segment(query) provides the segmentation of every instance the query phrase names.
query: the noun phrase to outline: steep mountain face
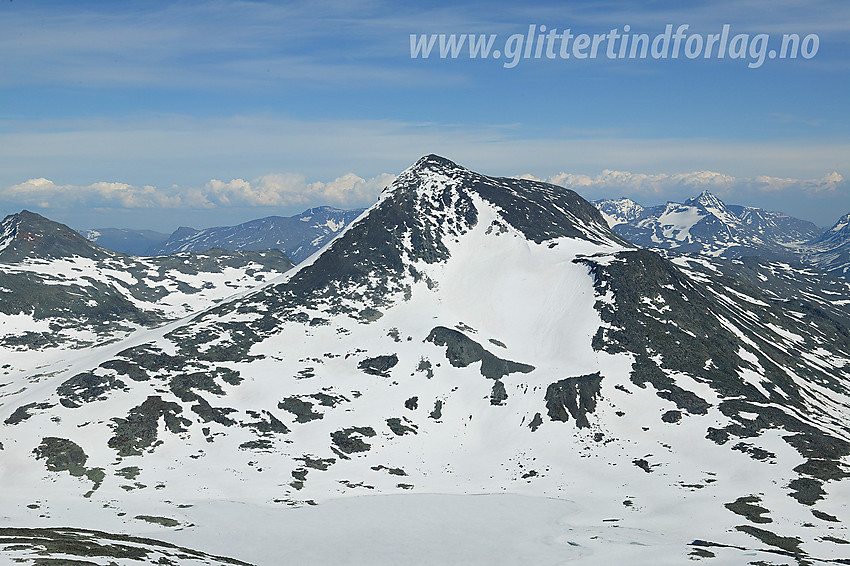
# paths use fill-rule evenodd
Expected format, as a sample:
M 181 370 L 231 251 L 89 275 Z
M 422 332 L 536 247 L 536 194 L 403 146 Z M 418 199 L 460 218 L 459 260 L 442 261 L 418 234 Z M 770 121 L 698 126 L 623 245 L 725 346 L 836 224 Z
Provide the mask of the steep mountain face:
M 788 261 L 798 260 L 793 247 L 821 235 L 821 230 L 814 224 L 788 216 L 782 213 L 735 205 L 727 205 L 710 192 L 704 192 L 682 204 L 674 203 L 645 208 L 628 199 L 594 201 L 615 232 L 642 247 L 671 249 L 686 253 L 697 253 L 714 257 L 732 258 L 755 256 Z
M 88 240 L 95 243 L 104 248 L 125 254 L 138 256 L 155 255 L 151 251 L 169 239 L 170 235 L 150 230 L 140 230 L 109 228 L 100 228 L 96 229 L 79 231 Z
M 342 229 L 361 214 L 364 210 L 341 210 L 326 206 L 309 209 L 298 215 L 291 217 L 272 216 L 232 226 L 196 230 L 182 226 L 162 244 L 151 249 L 149 255 L 162 255 L 188 251 L 202 251 L 214 248 L 221 248 L 231 250 L 254 250 L 281 249 L 297 263 L 304 260 L 327 243 Z
M 850 212 L 841 218 L 833 227 L 818 238 L 800 247 L 806 262 L 830 273 L 845 277 L 850 276 Z
M 102 259 L 109 256 L 108 252 L 96 246 L 91 246 L 84 237 L 62 224 L 51 221 L 35 213 L 25 210 L 20 213 L 6 217 L 0 224 L 0 262 L 5 263 L 19 262 L 29 258 L 49 259 L 70 257 L 74 256 L 91 259 Z
M 544 183 L 482 176 L 437 156 L 426 156 L 399 176 L 370 210 L 342 231 L 324 251 L 267 286 L 225 301 L 194 317 L 86 352 L 68 363 L 50 364 L 18 375 L 6 370 L 0 390 L 1 505 L 8 523 L 40 527 L 58 524 L 138 534 L 156 520 L 164 538 L 192 541 L 181 545 L 264 564 L 276 564 L 290 543 L 278 525 L 289 509 L 353 495 L 422 493 L 477 494 L 509 492 L 571 501 L 576 507 L 552 541 L 566 556 L 615 563 L 617 555 L 670 564 L 713 557 L 725 562 L 806 563 L 845 557 L 850 394 L 850 286 L 836 279 L 820 283 L 811 274 L 765 261 L 680 257 L 672 261 L 633 246 L 610 230 L 599 211 L 572 191 Z M 269 535 L 262 546 L 229 547 L 216 521 L 223 508 L 235 513 L 226 531 L 235 537 Z
M 25 211 L 2 220 L 3 244 L 0 255 L 0 346 L 4 350 L 4 359 L 21 371 L 54 355 L 69 356 L 68 348 L 79 349 L 122 337 L 141 328 L 153 327 L 204 309 L 225 298 L 279 276 L 294 265 L 281 251 L 255 252 L 231 252 L 220 250 L 144 259 L 129 257 L 97 246 L 67 227 L 36 214 Z

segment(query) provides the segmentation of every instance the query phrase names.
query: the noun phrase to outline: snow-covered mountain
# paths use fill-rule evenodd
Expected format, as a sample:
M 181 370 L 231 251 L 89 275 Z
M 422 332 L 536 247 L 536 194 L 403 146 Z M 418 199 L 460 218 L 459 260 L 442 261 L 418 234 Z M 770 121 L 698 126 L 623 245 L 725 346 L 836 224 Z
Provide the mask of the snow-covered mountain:
M 821 235 L 821 230 L 812 223 L 777 212 L 736 205 L 727 205 L 714 195 L 706 191 L 682 204 L 670 202 L 664 205 L 644 207 L 627 198 L 594 201 L 614 231 L 642 247 L 671 249 L 687 253 L 697 253 L 715 257 L 732 258 L 755 256 L 784 260 L 796 260 L 794 247 Z
M 99 229 L 79 230 L 81 235 L 102 247 L 125 254 L 139 256 L 156 255 L 149 253 L 152 249 L 162 245 L 171 235 L 150 230 L 142 230 L 111 228 L 97 228 Z
M 594 201 L 593 204 L 599 209 L 607 223 L 612 227 L 624 224 L 630 224 L 635 223 L 641 218 L 645 211 L 644 207 L 629 198 L 624 197 L 616 200 L 606 200 Z
M 77 350 L 107 341 L 120 339 L 142 328 L 154 327 L 204 309 L 224 299 L 281 275 L 294 265 L 281 251 L 255 252 L 233 252 L 217 250 L 155 258 L 135 258 L 101 248 L 66 226 L 28 211 L 5 217 L 0 226 L 0 347 L 5 362 L 9 362 L 20 372 L 53 357 L 64 359 Z
M 5 368 L 0 387 L 0 507 L 5 525 L 32 528 L 74 527 L 93 531 L 145 536 L 257 564 L 280 564 L 283 556 L 305 563 L 349 563 L 359 547 L 371 548 L 371 563 L 433 563 L 417 544 L 442 521 L 438 509 L 470 520 L 457 526 L 464 539 L 489 532 L 496 549 L 516 514 L 532 524 L 521 535 L 548 562 L 676 564 L 715 557 L 721 563 L 799 564 L 846 558 L 850 440 L 850 285 L 838 280 L 821 281 L 810 272 L 754 258 L 733 261 L 683 256 L 672 261 L 632 245 L 610 230 L 599 211 L 572 191 L 544 183 L 479 175 L 431 154 L 402 173 L 367 212 L 340 232 L 328 247 L 272 283 L 222 302 L 200 314 L 24 372 Z M 332 499 L 370 494 L 405 497 L 403 520 L 359 531 L 376 507 L 345 507 L 345 532 L 318 520 L 310 505 L 334 509 Z M 533 506 L 513 498 L 507 510 L 476 499 L 478 514 L 467 512 L 469 499 L 424 499 L 415 494 L 504 494 L 533 497 Z M 0 540 L 24 561 L 42 548 L 32 532 Z M 300 521 L 319 526 L 314 546 L 303 548 Z M 527 559 L 514 548 L 490 563 L 511 564 Z M 481 563 L 464 559 L 466 541 L 452 548 L 456 563 Z M 403 552 L 382 562 L 379 550 L 386 544 Z M 569 512 L 554 511 L 553 500 L 569 504 Z
M 818 238 L 801 247 L 806 262 L 832 274 L 850 278 L 850 212 L 838 220 L 836 224 Z
M 327 243 L 347 225 L 361 214 L 364 210 L 342 210 L 324 206 L 309 209 L 298 215 L 290 217 L 272 216 L 236 225 L 197 230 L 183 226 L 173 233 L 164 243 L 149 250 L 149 255 L 163 255 L 187 251 L 202 251 L 212 248 L 221 248 L 231 250 L 254 250 L 281 249 L 297 263 L 304 260 Z

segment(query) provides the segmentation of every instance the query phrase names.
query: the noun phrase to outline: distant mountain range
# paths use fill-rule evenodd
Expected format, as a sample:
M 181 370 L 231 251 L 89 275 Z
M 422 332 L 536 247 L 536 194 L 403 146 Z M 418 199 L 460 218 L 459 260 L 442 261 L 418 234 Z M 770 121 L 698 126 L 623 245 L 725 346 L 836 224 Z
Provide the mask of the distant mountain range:
M 130 255 L 142 256 L 156 255 L 152 251 L 169 239 L 169 234 L 148 230 L 139 230 L 115 228 L 101 228 L 78 231 L 88 240 L 96 243 L 100 246 L 111 250 Z
M 272 216 L 250 221 L 234 226 L 224 226 L 198 230 L 182 226 L 169 236 L 157 232 L 119 229 L 105 229 L 87 230 L 80 232 L 89 239 L 107 248 L 134 255 L 155 256 L 191 251 L 204 251 L 214 248 L 219 248 L 234 251 L 252 251 L 272 249 L 281 249 L 296 263 L 301 262 L 323 246 L 341 230 L 361 214 L 363 210 L 342 210 L 326 206 L 309 209 L 300 214 L 289 217 Z
M 31 353 L 85 347 L 124 337 L 141 328 L 150 328 L 197 312 L 239 292 L 253 288 L 288 271 L 294 264 L 279 250 L 240 252 L 217 249 L 204 252 L 186 252 L 162 257 L 142 258 L 124 255 L 98 246 L 68 227 L 26 210 L 7 217 L 0 224 L 0 349 L 11 348 L 3 356 L 10 361 L 18 352 L 23 357 L 15 364 L 19 370 L 36 359 Z
M 738 205 L 728 205 L 707 191 L 682 203 L 669 202 L 658 206 L 644 207 L 628 198 L 593 201 L 615 232 L 641 247 L 663 249 L 722 258 L 737 258 L 755 256 L 767 259 L 805 263 L 837 275 L 844 275 L 847 271 L 850 240 L 846 228 L 846 217 L 826 233 L 814 224 L 782 213 Z
M 813 223 L 778 212 L 738 205 L 728 205 L 710 192 L 706 191 L 684 202 L 645 207 L 628 198 L 593 201 L 611 228 L 618 234 L 639 246 L 723 258 L 760 257 L 771 260 L 800 262 L 839 276 L 847 276 L 850 271 L 850 239 L 847 216 L 826 232 Z M 153 256 L 218 248 L 230 250 L 252 250 L 281 249 L 297 264 L 313 254 L 361 214 L 364 210 L 342 210 L 329 207 L 315 207 L 291 217 L 272 216 L 239 224 L 198 230 L 182 226 L 170 235 L 145 230 L 105 229 L 81 231 L 88 239 L 110 249 L 133 255 Z
M 610 229 L 599 210 L 572 191 L 546 183 L 481 175 L 437 155 L 426 155 L 398 176 L 371 208 L 334 237 L 310 260 L 288 271 L 282 252 L 220 252 L 137 259 L 109 252 L 30 212 L 5 219 L 0 240 L 1 328 L 14 328 L 17 336 L 41 335 L 46 346 L 0 342 L 0 510 L 0 552 L 27 564 L 125 564 L 143 554 L 161 564 L 284 564 L 299 535 L 289 528 L 332 499 L 377 494 L 416 501 L 418 494 L 516 494 L 570 502 L 571 513 L 547 517 L 556 533 L 540 544 L 557 547 L 558 562 L 676 564 L 715 558 L 718 564 L 840 564 L 848 557 L 850 458 L 850 283 L 807 268 L 751 257 L 731 260 L 695 254 L 661 254 L 638 247 Z M 783 217 L 746 213 L 764 227 L 748 231 L 741 214 L 704 199 L 670 208 L 654 235 L 682 243 L 701 242 L 715 255 L 763 242 L 794 242 L 807 226 Z M 87 337 L 100 330 L 93 318 L 136 324 L 133 332 L 109 334 L 82 349 L 50 344 L 54 336 Z M 149 327 L 136 313 L 156 313 L 159 304 L 173 306 Z M 480 531 L 502 536 L 500 518 L 487 516 Z M 409 517 L 408 534 L 440 517 Z M 713 243 L 703 233 L 725 234 L 723 225 L 736 229 Z M 278 264 L 259 265 L 258 257 L 279 258 Z M 152 536 L 198 552 L 167 547 Z M 55 304 L 41 312 L 52 293 L 59 293 Z M 531 529 L 522 536 L 539 540 L 543 535 Z M 371 541 L 383 534 L 361 529 Z
M 672 202 L 652 207 L 644 207 L 627 198 L 593 201 L 613 230 L 641 247 L 673 249 L 683 252 L 728 258 L 755 255 L 770 258 L 785 258 L 789 256 L 788 246 L 798 245 L 818 237 L 823 231 L 814 224 L 777 212 L 769 212 L 761 209 L 734 205 L 728 206 L 712 193 L 705 192 L 680 204 Z

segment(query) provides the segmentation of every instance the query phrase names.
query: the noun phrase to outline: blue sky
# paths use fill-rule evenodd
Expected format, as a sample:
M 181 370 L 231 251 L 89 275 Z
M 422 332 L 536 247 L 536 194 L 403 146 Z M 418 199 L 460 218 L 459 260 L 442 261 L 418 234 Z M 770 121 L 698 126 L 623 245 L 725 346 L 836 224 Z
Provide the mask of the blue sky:
M 271 214 L 293 214 L 311 205 L 367 206 L 383 185 L 422 155 L 436 152 L 480 172 L 496 175 L 527 175 L 570 185 L 588 199 L 626 195 L 644 204 L 686 199 L 707 187 L 728 202 L 780 210 L 826 227 L 850 210 L 850 113 L 846 100 L 850 84 L 850 4 L 843 0 L 800 3 L 783 0 L 692 2 L 543 2 L 520 6 L 513 2 L 402 4 L 397 2 L 48 2 L 17 0 L 0 3 L 0 215 L 29 208 L 78 228 L 117 226 L 171 231 L 179 225 L 205 226 L 231 224 Z M 592 35 L 630 26 L 632 33 L 661 34 L 667 24 L 688 26 L 687 34 L 716 34 L 728 23 L 732 34 L 770 34 L 769 44 L 776 47 L 783 34 L 818 35 L 818 50 L 812 58 L 767 59 L 757 68 L 749 68 L 750 58 L 586 59 L 524 59 L 508 70 L 501 59 L 410 58 L 410 34 L 497 34 L 496 48 L 513 34 L 525 34 L 531 24 Z

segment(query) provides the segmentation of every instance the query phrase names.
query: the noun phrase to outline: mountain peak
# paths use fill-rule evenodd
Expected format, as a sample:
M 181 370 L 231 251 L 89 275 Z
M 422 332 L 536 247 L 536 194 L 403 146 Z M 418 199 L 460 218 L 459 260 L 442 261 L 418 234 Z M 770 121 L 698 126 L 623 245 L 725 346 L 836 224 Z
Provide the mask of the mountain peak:
M 434 273 L 444 271 L 452 257 L 475 258 L 486 248 L 493 250 L 518 244 L 523 250 L 555 248 L 593 250 L 625 249 L 632 246 L 612 232 L 598 211 L 573 191 L 543 182 L 486 176 L 461 167 L 446 159 L 428 155 L 404 171 L 382 194 L 380 200 L 336 237 L 331 243 L 278 286 L 269 287 L 263 292 L 269 311 L 282 312 L 297 301 L 309 303 L 313 309 L 327 308 L 330 314 L 346 314 L 357 319 L 376 320 L 389 306 L 405 300 L 419 281 L 430 281 Z
M 479 198 L 497 209 L 502 219 L 536 243 L 565 236 L 592 241 L 598 243 L 615 241 L 620 245 L 624 243 L 613 233 L 594 206 L 570 189 L 538 181 L 483 175 L 467 169 L 448 159 L 429 153 L 401 174 L 382 194 L 382 199 L 394 198 L 416 202 L 415 209 L 410 211 L 416 218 L 445 216 L 445 210 L 451 202 L 461 216 L 475 208 L 472 204 L 473 198 Z
M 627 224 L 631 222 L 636 222 L 640 219 L 644 212 L 645 208 L 630 198 L 624 197 L 617 199 L 604 199 L 591 202 L 601 211 L 603 217 L 610 227 L 622 224 Z
M 445 171 L 459 169 L 465 169 L 451 160 L 435 154 L 429 154 L 419 159 L 410 169 L 413 170 L 436 170 Z
M 24 209 L 20 212 L 9 216 L 3 221 L 10 220 L 18 223 L 18 225 L 25 229 L 42 229 L 49 226 L 57 225 L 59 224 L 37 213 Z
M 757 256 L 796 262 L 799 258 L 793 247 L 820 235 L 822 231 L 812 223 L 781 213 L 734 204 L 726 204 L 710 191 L 706 190 L 682 203 L 674 202 L 644 208 L 628 199 L 600 200 L 594 203 L 618 234 L 642 247 L 672 249 L 682 252 L 727 257 Z
M 76 256 L 93 258 L 108 255 L 105 251 L 87 240 L 80 234 L 65 225 L 48 219 L 36 213 L 23 209 L 20 213 L 7 216 L 0 224 L 0 259 L 6 262 L 18 262 L 28 258 L 54 258 Z
M 708 190 L 704 190 L 697 196 L 685 201 L 683 205 L 690 206 L 701 206 L 708 208 L 725 209 L 726 207 L 724 203 L 715 195 Z
M 436 175 L 457 178 L 467 175 L 472 173 L 472 172 L 450 160 L 435 154 L 429 154 L 420 158 L 413 164 L 399 174 L 395 181 L 382 190 L 382 197 L 407 188 L 420 185 L 422 179 Z

